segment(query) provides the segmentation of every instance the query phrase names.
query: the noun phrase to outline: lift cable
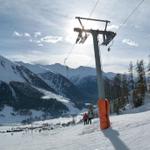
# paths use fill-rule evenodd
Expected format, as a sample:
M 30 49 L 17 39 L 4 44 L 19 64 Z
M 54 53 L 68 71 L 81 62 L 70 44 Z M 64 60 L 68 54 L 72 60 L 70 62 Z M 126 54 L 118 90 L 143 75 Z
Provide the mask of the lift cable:
M 135 12 L 142 4 L 145 0 L 141 0 L 131 12 L 125 19 L 121 24 L 116 32 L 117 34 L 123 26 L 124 25 L 127 23 L 130 18 Z M 112 43 L 108 48 L 109 51 L 110 49 L 113 44 L 115 39 L 111 41 L 113 42 Z
M 74 48 L 76 43 L 75 42 L 72 46 L 72 47 L 68 53 L 69 54 L 65 57 L 64 61 L 64 65 L 66 65 L 66 62 L 71 54 Z
M 95 4 L 88 17 L 89 19 L 91 17 L 95 10 L 99 2 L 99 0 L 97 0 Z
M 141 4 L 142 6 L 142 3 L 146 0 L 141 0 L 131 12 L 125 19 L 120 26 L 117 31 L 118 33 L 119 31 L 123 26 L 124 25 L 126 24 L 129 19 L 135 12 L 140 6 Z
M 123 26 L 124 25 L 126 24 L 129 19 L 135 12 L 142 4 L 145 0 L 141 0 L 131 12 L 125 19 L 119 27 L 117 31 L 115 32 L 118 33 Z M 99 0 L 97 0 L 94 6 L 89 15 L 89 17 L 92 15 L 98 4 Z M 74 44 L 72 47 L 72 48 L 67 56 L 64 60 L 64 64 L 65 64 L 73 49 L 74 49 L 75 43 Z M 110 46 L 108 47 L 108 51 L 110 51 L 110 49 L 113 45 L 114 44 L 114 40 L 112 40 Z M 83 25 L 82 26 L 83 28 Z M 89 65 L 89 62 L 88 63 Z
M 72 46 L 72 47 L 68 53 L 64 60 L 64 67 L 65 65 L 67 70 L 68 68 L 67 66 L 66 63 L 72 52 L 76 44 L 76 41 Z M 95 10 L 100 0 L 97 0 L 89 15 L 89 17 L 91 17 Z M 80 23 L 83 29 L 83 26 L 81 22 Z M 88 20 L 87 19 L 87 21 L 88 21 Z

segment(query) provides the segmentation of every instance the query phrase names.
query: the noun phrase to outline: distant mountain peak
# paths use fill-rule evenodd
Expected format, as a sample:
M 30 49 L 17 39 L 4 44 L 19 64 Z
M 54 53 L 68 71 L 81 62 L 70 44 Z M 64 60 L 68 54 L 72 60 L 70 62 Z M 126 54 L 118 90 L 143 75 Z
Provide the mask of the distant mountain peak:
M 74 108 L 80 105 L 73 105 L 76 104 L 72 99 L 68 99 L 66 105 L 59 99 L 64 99 L 66 98 L 62 97 L 59 98 L 58 94 L 60 94 L 52 87 L 41 78 L 38 73 L 40 72 L 45 73 L 43 72 L 48 72 L 50 73 L 50 69 L 42 65 L 33 65 L 28 63 L 28 64 L 21 62 L 15 63 L 2 56 L 0 56 L 0 106 L 3 107 L 6 105 L 13 107 L 15 110 L 30 109 L 39 109 L 45 112 L 49 112 L 54 116 L 62 114 L 62 113 L 70 111 L 70 103 L 72 109 L 76 109 Z M 60 81 L 64 83 L 62 86 L 66 83 L 66 84 L 70 82 L 66 80 L 63 79 L 65 78 L 59 76 L 52 73 L 54 76 L 54 86 L 56 86 L 56 77 L 60 77 Z M 49 96 L 46 100 L 42 98 L 44 94 L 40 91 L 36 89 L 41 89 L 46 91 L 52 94 L 49 94 Z M 59 83 L 58 81 L 58 88 L 60 89 Z M 65 92 L 67 93 L 68 88 Z M 66 82 L 63 82 L 63 80 L 66 81 Z M 69 94 L 72 92 L 68 92 Z
M 20 65 L 16 63 L 12 62 L 4 57 L 2 56 L 0 56 L 0 80 L 7 82 L 12 81 L 19 81 L 23 82 L 24 80 L 20 75 L 19 70 L 18 72 L 18 67 L 20 67 Z

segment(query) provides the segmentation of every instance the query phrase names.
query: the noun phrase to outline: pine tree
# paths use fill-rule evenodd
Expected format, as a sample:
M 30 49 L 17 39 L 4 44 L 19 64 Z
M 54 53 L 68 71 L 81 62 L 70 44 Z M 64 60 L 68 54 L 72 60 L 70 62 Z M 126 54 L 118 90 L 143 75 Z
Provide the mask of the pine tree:
M 145 72 L 143 60 L 142 60 L 138 62 L 137 60 L 137 65 L 136 69 L 138 77 L 137 75 L 137 79 L 136 85 L 135 89 L 136 88 L 134 92 L 134 106 L 136 107 L 140 106 L 144 103 L 144 99 L 146 90 L 146 83 Z
M 117 98 L 121 97 L 121 74 L 117 74 L 114 78 L 114 97 Z
M 147 89 L 149 93 L 150 91 L 150 54 L 149 57 L 149 62 L 147 68 Z
M 121 95 L 121 75 L 120 74 L 116 74 L 116 75 L 113 80 L 113 87 L 112 92 L 114 101 L 113 102 L 113 107 L 114 113 L 115 111 L 118 115 L 119 114 L 120 104 L 119 105 L 120 100 L 119 102 L 119 98 Z
M 133 71 L 133 65 L 132 60 L 129 65 L 129 74 L 128 83 L 128 87 L 130 92 L 129 95 L 130 95 L 129 102 L 131 106 L 132 108 L 135 100 L 134 92 L 135 86 L 134 76 Z
M 127 105 L 128 99 L 128 85 L 127 76 L 124 74 L 123 73 L 121 82 L 122 88 L 121 86 L 122 90 L 121 97 L 122 98 L 121 103 L 122 101 L 122 107 L 125 108 L 126 103 Z
M 130 62 L 129 67 L 129 89 L 132 90 L 134 89 L 134 84 L 135 86 L 133 75 L 133 64 L 134 63 Z
M 125 109 L 125 106 L 127 102 L 128 96 L 128 88 L 127 79 L 126 75 L 117 74 L 114 79 L 114 92 L 115 96 L 114 107 L 114 111 L 118 114 L 120 113 L 118 112 L 122 109 Z

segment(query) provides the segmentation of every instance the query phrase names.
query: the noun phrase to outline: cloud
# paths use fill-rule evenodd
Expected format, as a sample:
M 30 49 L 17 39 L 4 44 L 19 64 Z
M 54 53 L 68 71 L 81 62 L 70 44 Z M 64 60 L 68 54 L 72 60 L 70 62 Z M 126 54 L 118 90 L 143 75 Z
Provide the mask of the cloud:
M 36 43 L 37 45 L 41 47 L 45 45 L 42 44 L 42 42 L 47 42 L 48 44 L 49 40 L 48 42 L 49 38 L 48 40 L 49 36 L 42 38 L 39 40 L 40 39 L 37 40 L 38 37 L 42 35 L 41 32 L 34 32 L 32 36 L 30 33 L 26 32 L 20 33 L 16 31 L 14 31 L 13 35 L 17 37 L 25 38 L 29 38 L 29 40 L 28 41 L 32 43 Z M 55 43 L 58 41 L 55 42 L 53 38 L 53 42 L 52 40 L 51 43 Z M 60 40 L 60 38 L 56 38 L 56 40 Z
M 77 35 L 69 34 L 71 35 L 69 35 L 65 37 L 65 41 L 69 43 L 74 44 L 77 37 Z
M 25 34 L 24 32 L 24 37 L 31 37 L 31 35 L 30 34 L 26 32 Z
M 41 32 L 35 32 L 34 35 L 35 39 L 36 38 L 42 35 Z
M 66 58 L 66 54 L 62 54 L 58 55 L 56 54 L 52 54 L 48 51 L 43 51 L 45 52 L 39 51 L 33 50 L 35 51 L 30 51 L 30 52 L 14 54 L 9 56 L 10 59 L 14 61 L 22 61 L 27 63 L 46 64 L 52 64 L 57 62 L 58 63 L 64 64 L 64 59 Z M 70 65 L 69 66 L 74 68 L 81 65 L 86 65 L 88 61 L 89 63 L 90 57 L 84 55 L 78 54 L 72 54 L 68 59 L 66 62 L 66 65 Z M 78 62 L 77 60 L 78 58 Z
M 29 39 L 29 42 L 33 42 L 33 39 Z
M 16 31 L 14 31 L 13 34 L 14 36 L 21 37 L 31 37 L 31 35 L 30 34 L 26 32 L 22 33 L 20 33 Z
M 139 46 L 139 44 L 132 40 L 128 39 L 124 39 L 123 38 L 122 43 L 124 43 L 130 46 L 137 47 Z
M 16 31 L 14 31 L 13 34 L 15 36 L 20 37 L 24 36 L 22 34 Z
M 38 46 L 43 47 L 45 43 L 54 43 L 54 44 L 58 42 L 62 41 L 63 38 L 60 36 L 49 36 L 51 35 L 43 37 L 42 36 L 39 40 L 38 36 L 41 36 L 41 33 L 39 32 L 35 32 L 34 34 L 34 38 L 30 36 L 31 38 L 30 37 L 29 42 L 34 43 Z
M 62 37 L 60 36 L 44 36 L 46 37 L 42 37 L 40 41 L 42 42 L 49 43 L 56 43 L 62 41 Z
M 31 39 L 29 39 L 33 41 L 29 41 L 35 43 L 40 47 L 43 47 L 44 45 L 45 44 L 41 43 L 41 40 L 35 40 Z
M 41 46 L 45 46 L 41 43 L 38 43 L 38 46 L 43 47 Z
M 108 29 L 118 29 L 120 27 L 117 25 L 112 25 L 108 26 Z
M 38 50 L 45 51 L 49 51 L 49 56 L 56 54 L 53 58 L 52 62 L 56 62 L 60 60 L 65 61 L 58 56 L 68 52 L 74 43 L 78 35 L 73 30 L 74 27 L 80 27 L 79 23 L 74 17 L 82 14 L 82 16 L 88 16 L 92 9 L 96 0 L 89 0 L 80 2 L 80 8 L 79 6 L 79 2 L 74 0 L 69 1 L 69 3 L 66 1 L 47 0 L 43 1 L 30 0 L 12 1 L 8 0 L 4 0 L 0 6 L 1 21 L 0 38 L 2 40 L 1 45 L 1 53 L 4 53 L 12 55 L 14 53 L 19 53 L 21 49 L 23 53 L 22 55 L 26 54 L 26 51 Z M 147 59 L 147 55 L 149 54 L 148 47 L 150 47 L 149 37 L 146 36 L 150 31 L 149 27 L 150 23 L 148 19 L 150 12 L 149 6 L 150 2 L 146 1 L 135 12 L 123 26 L 122 24 L 123 22 L 137 4 L 137 0 L 133 0 L 132 3 L 128 0 L 121 3 L 117 3 L 117 0 L 105 0 L 100 3 L 95 10 L 92 17 L 102 19 L 106 19 L 110 20 L 113 24 L 108 25 L 108 29 L 113 31 L 117 31 L 118 26 L 122 25 L 121 29 L 115 38 L 115 41 L 110 52 L 106 54 L 106 62 L 110 62 L 110 58 L 114 57 L 113 61 L 109 65 L 108 71 L 118 70 L 116 71 L 122 70 L 117 68 L 113 69 L 114 66 L 111 66 L 117 58 L 122 58 L 127 59 L 130 55 L 130 60 L 136 60 L 138 56 L 140 58 Z M 84 53 L 89 56 L 94 53 L 93 51 L 92 36 L 90 36 L 84 44 L 75 46 L 75 52 L 79 54 Z M 104 24 L 85 20 L 83 23 L 87 29 L 92 24 L 92 29 L 99 29 L 104 28 Z M 31 58 L 26 55 L 26 59 L 35 60 L 41 59 L 41 55 L 37 55 L 37 58 L 35 58 L 35 53 Z M 43 38 L 47 35 L 58 35 L 62 36 L 61 40 L 59 38 L 55 39 L 51 37 Z M 126 63 L 119 60 L 114 65 L 120 65 Z M 71 62 L 73 60 L 72 64 L 77 65 L 76 60 L 71 59 L 67 61 Z M 32 37 L 24 37 L 24 33 L 28 32 Z M 10 37 L 10 33 L 13 33 L 14 31 L 13 40 L 16 42 L 12 42 L 12 37 Z M 92 57 L 93 65 L 95 65 L 94 56 Z M 132 51 L 135 52 L 136 49 L 136 57 Z M 45 60 L 46 56 L 43 56 L 43 60 Z M 80 61 L 81 66 L 84 61 Z M 104 55 L 102 55 L 102 59 L 104 59 Z M 55 44 L 48 44 L 49 43 L 57 43 Z M 101 48 L 106 50 L 103 46 Z M 103 49 L 101 53 L 105 52 Z M 22 59 L 19 56 L 18 59 Z M 52 60 L 48 58 L 47 60 Z M 64 40 L 61 42 L 58 41 Z M 109 53 L 110 57 L 108 58 Z

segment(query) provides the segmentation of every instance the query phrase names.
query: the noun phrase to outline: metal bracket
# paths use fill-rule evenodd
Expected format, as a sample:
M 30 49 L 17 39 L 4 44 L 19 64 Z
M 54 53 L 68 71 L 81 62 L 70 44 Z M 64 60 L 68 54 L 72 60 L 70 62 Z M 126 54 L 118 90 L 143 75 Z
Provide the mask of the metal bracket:
M 82 43 L 83 44 L 85 42 L 89 35 L 87 33 L 97 32 L 97 36 L 99 34 L 102 34 L 103 38 L 103 42 L 100 44 L 103 45 L 107 46 L 113 39 L 116 35 L 117 34 L 111 31 L 107 31 L 108 22 L 109 23 L 111 22 L 107 20 L 94 19 L 92 18 L 76 17 L 75 18 L 76 20 L 77 18 L 81 26 L 81 28 L 74 28 L 74 31 L 79 32 L 78 35 L 77 40 L 76 38 L 76 43 L 80 43 L 78 44 Z M 104 30 L 95 30 L 89 29 L 91 30 L 87 29 L 84 29 L 84 28 L 83 24 L 81 20 L 85 20 L 96 21 L 103 22 L 105 23 L 105 27 Z M 83 34 L 84 32 L 84 36 Z

